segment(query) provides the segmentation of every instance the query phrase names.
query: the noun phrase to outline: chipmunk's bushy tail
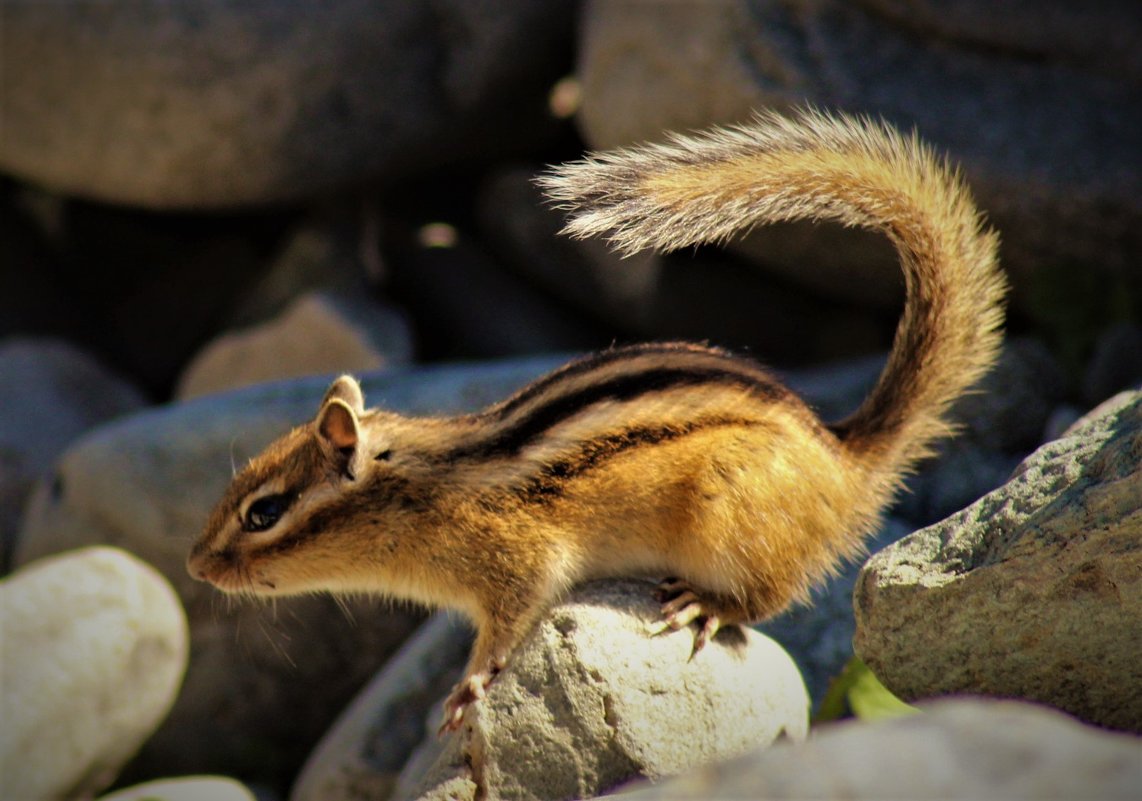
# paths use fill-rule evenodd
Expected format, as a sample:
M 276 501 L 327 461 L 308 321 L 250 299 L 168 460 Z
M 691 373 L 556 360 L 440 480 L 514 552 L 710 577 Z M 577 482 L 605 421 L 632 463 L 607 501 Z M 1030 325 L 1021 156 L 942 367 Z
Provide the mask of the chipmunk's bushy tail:
M 790 118 L 764 113 L 749 123 L 690 136 L 675 135 L 667 142 L 591 155 L 583 160 L 558 167 L 537 179 L 552 202 L 571 213 L 564 232 L 576 237 L 603 235 L 624 255 L 648 248 L 671 250 L 706 242 L 721 242 L 758 224 L 804 219 L 833 221 L 883 231 L 898 250 L 906 285 L 905 306 L 888 362 L 874 389 L 854 414 L 831 427 L 850 453 L 872 468 L 887 491 L 953 427 L 946 419 L 947 408 L 993 364 L 999 351 L 1006 283 L 996 261 L 998 236 L 984 225 L 959 175 L 914 137 L 904 137 L 884 123 L 806 111 Z

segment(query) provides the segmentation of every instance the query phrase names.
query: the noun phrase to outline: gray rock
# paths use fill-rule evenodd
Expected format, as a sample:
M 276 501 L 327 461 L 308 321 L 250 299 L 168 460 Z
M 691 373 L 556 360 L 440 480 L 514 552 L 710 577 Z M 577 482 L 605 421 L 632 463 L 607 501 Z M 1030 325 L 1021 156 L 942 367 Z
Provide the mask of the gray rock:
M 1083 418 L 1084 410 L 1070 404 L 1063 404 L 1054 409 L 1046 422 L 1042 441 L 1049 442 L 1065 435 L 1066 431 Z
M 0 574 L 7 572 L 24 505 L 36 481 L 46 474 L 55 460 L 75 438 L 98 423 L 145 406 L 145 400 L 137 390 L 86 353 L 64 342 L 50 339 L 14 338 L 0 341 Z
M 974 392 L 963 396 L 955 405 L 950 416 L 963 428 L 958 436 L 939 444 L 937 457 L 921 466 L 921 470 L 908 481 L 908 492 L 901 497 L 894 511 L 920 527 L 936 522 L 962 509 L 1005 482 L 1023 457 L 1043 441 L 1051 416 L 1065 395 L 1067 387 L 1065 372 L 1044 344 L 1034 339 L 1020 338 L 1007 341 L 997 364 L 984 378 Z
M 691 660 L 694 632 L 688 629 L 659 636 L 647 636 L 660 614 L 649 582 L 593 582 L 578 589 L 539 622 L 489 689 L 487 698 L 470 709 L 461 730 L 451 737 L 437 761 L 415 785 L 404 779 L 399 797 L 426 799 L 499 797 L 544 799 L 581 798 L 598 794 L 636 776 L 659 778 L 735 756 L 783 737 L 803 740 L 807 731 L 808 697 L 795 664 L 775 642 L 752 630 L 728 629 Z
M 1142 425 L 1142 391 L 1118 395 L 1075 425 L 1060 439 L 1043 446 L 1022 463 L 1008 483 L 966 509 L 875 554 L 862 569 L 854 597 L 857 623 L 855 649 L 887 688 L 906 700 L 950 693 L 971 693 L 1038 700 L 1109 728 L 1142 731 L 1142 640 L 1137 636 L 1142 615 Z
M 418 344 L 426 358 L 455 360 L 525 355 L 540 352 L 583 350 L 604 346 L 608 341 L 589 319 L 571 312 L 565 305 L 505 270 L 474 241 L 448 225 L 422 228 L 415 240 L 407 242 L 402 257 L 392 259 L 392 288 L 417 322 Z M 439 237 L 443 242 L 433 245 L 431 237 Z
M 841 359 L 879 349 L 884 343 L 884 326 L 876 316 L 775 280 L 727 254 L 708 249 L 664 255 L 646 252 L 622 259 L 599 240 L 572 241 L 556 234 L 563 224 L 562 213 L 546 207 L 539 191 L 531 184 L 536 170 L 513 168 L 494 175 L 482 189 L 477 208 L 482 228 L 506 267 L 594 318 L 634 339 L 686 339 L 707 341 L 739 349 L 750 347 L 761 359 L 782 364 Z M 899 283 L 899 269 L 891 262 L 894 283 Z M 807 326 L 813 327 L 813 337 L 803 335 Z
M 408 610 L 363 600 L 346 601 L 344 609 L 328 597 L 281 599 L 274 606 L 229 600 L 210 587 L 192 580 L 183 567 L 187 552 L 230 477 L 233 463 L 245 460 L 289 426 L 311 418 L 327 386 L 328 376 L 246 389 L 149 411 L 92 431 L 60 459 L 54 477 L 39 486 L 31 503 L 15 559 L 20 564 L 63 550 L 98 543 L 117 544 L 153 564 L 174 584 L 186 607 L 191 627 L 192 655 L 182 692 L 172 713 L 132 765 L 134 779 L 206 771 L 230 775 L 280 788 L 292 781 L 302 760 L 341 708 L 397 646 L 419 619 Z M 555 363 L 554 359 L 532 360 L 501 365 L 390 371 L 363 383 L 370 398 L 404 412 L 428 414 L 472 409 L 498 399 Z
M 441 712 L 440 699 L 446 696 L 460 676 L 472 639 L 471 631 L 453 616 L 445 613 L 429 619 L 344 710 L 306 762 L 290 793 L 290 801 L 348 801 L 354 799 L 393 797 L 401 773 L 419 778 L 438 757 L 443 745 L 434 735 Z
M 63 192 L 121 203 L 163 208 L 230 207 L 315 196 L 369 177 L 406 175 L 415 168 L 436 167 L 475 152 L 485 155 L 549 134 L 545 97 L 550 85 L 567 70 L 574 3 L 376 3 L 342 0 L 314 13 L 293 4 L 126 6 L 16 3 L 6 7 L 0 37 L 0 71 L 6 76 L 0 106 L 6 129 L 0 148 L 0 169 Z
M 982 380 L 975 392 L 965 395 L 955 405 L 951 416 L 964 426 L 962 439 L 980 444 L 992 451 L 1010 453 L 1026 453 L 1040 444 L 1047 420 L 1066 394 L 1067 382 L 1062 366 L 1042 342 L 1027 337 L 1006 340 L 997 364 Z
M 810 605 L 793 607 L 779 616 L 755 627 L 786 649 L 801 670 L 814 708 L 818 708 L 832 681 L 839 676 L 853 655 L 852 639 L 856 628 L 853 609 L 853 589 L 862 564 L 858 562 L 841 566 L 839 575 L 815 590 Z M 895 542 L 912 531 L 912 527 L 901 520 L 888 518 L 880 531 L 868 544 L 868 551 L 874 552 Z
M 1117 392 L 1142 385 L 1142 325 L 1132 322 L 1123 322 L 1111 326 L 1104 331 L 1095 344 L 1094 350 L 1084 372 L 1082 386 L 1083 399 L 1091 404 L 1099 403 Z
M 854 721 L 819 728 L 806 743 L 782 745 L 654 786 L 615 796 L 625 800 L 740 798 L 793 799 L 901 799 L 943 801 L 989 801 L 1011 799 L 1072 801 L 1076 799 L 1137 799 L 1142 776 L 1138 739 L 1081 725 L 1066 715 L 1029 704 L 957 698 L 923 705 L 924 714 L 872 724 Z
M 255 795 L 246 787 L 231 779 L 213 776 L 189 776 L 172 779 L 166 779 L 153 781 L 123 789 L 101 797 L 98 801 L 255 801 Z
M 584 89 L 579 125 L 592 147 L 608 147 L 661 137 L 663 130 L 689 130 L 746 120 L 753 109 L 805 104 L 882 116 L 907 129 L 915 126 L 925 139 L 952 155 L 1003 238 L 1002 260 L 1020 285 L 1051 279 L 1049 267 L 1097 274 L 1090 291 L 1112 283 L 1131 286 L 1142 243 L 1142 201 L 1138 192 L 1142 169 L 1133 141 L 1142 121 L 1135 98 L 1142 73 L 1135 43 L 1142 38 L 1142 19 L 1127 0 L 1091 5 L 1032 2 L 991 4 L 970 0 L 942 3 L 732 0 L 714 5 L 699 0 L 658 4 L 607 1 L 587 3 L 582 25 L 578 67 Z M 791 279 L 832 288 L 855 300 L 890 302 L 900 284 L 892 261 L 875 259 L 835 227 L 823 227 L 809 234 L 794 229 L 786 256 L 775 256 L 774 237 L 767 232 L 767 264 Z M 1014 301 L 1025 308 L 1034 301 L 1035 292 L 1017 294 Z
M 79 797 L 106 786 L 162 720 L 172 705 L 186 667 L 188 651 L 187 623 L 176 594 L 155 570 L 121 550 L 96 546 L 29 564 L 0 583 L 4 683 L 0 701 L 4 723 L 0 739 L 0 773 L 6 799 L 56 799 Z
M 407 321 L 399 311 L 358 294 L 315 292 L 300 296 L 276 318 L 260 325 L 223 334 L 207 345 L 186 368 L 179 382 L 175 397 L 184 399 L 263 382 L 315 374 L 358 373 L 409 363 L 412 355 L 411 332 Z

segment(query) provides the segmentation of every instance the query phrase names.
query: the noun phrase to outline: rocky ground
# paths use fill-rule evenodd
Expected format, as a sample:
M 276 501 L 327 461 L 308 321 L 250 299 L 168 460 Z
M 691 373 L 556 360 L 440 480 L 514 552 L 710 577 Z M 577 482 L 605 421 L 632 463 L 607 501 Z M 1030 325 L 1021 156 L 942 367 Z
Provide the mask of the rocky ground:
M 599 2 L 379 4 L 343 0 L 319 15 L 262 3 L 249 8 L 6 4 L 0 20 L 0 547 L 3 671 L 0 795 L 6 798 L 319 799 L 594 796 L 649 777 L 633 797 L 1134 797 L 1142 781 L 1142 221 L 1137 15 L 1124 3 L 897 4 L 878 2 Z M 494 401 L 576 352 L 623 341 L 686 337 L 751 352 L 777 368 L 828 419 L 850 411 L 876 378 L 898 314 L 901 281 L 891 251 L 876 238 L 827 226 L 774 226 L 723 248 L 618 260 L 597 243 L 568 243 L 530 181 L 538 169 L 581 153 L 802 103 L 885 117 L 950 153 L 1003 238 L 1001 258 L 1014 283 L 1001 364 L 956 411 L 965 429 L 914 477 L 869 548 L 873 555 L 820 589 L 815 602 L 739 635 L 732 630 L 691 661 L 685 632 L 648 640 L 649 587 L 633 581 L 582 586 L 543 620 L 461 734 L 435 739 L 440 701 L 459 672 L 471 635 L 458 620 L 363 599 L 300 598 L 271 605 L 230 602 L 186 575 L 183 559 L 232 470 L 288 426 L 310 418 L 332 373 L 361 374 L 368 399 L 404 413 L 459 413 Z M 880 680 L 922 714 L 878 723 L 808 723 L 855 651 Z

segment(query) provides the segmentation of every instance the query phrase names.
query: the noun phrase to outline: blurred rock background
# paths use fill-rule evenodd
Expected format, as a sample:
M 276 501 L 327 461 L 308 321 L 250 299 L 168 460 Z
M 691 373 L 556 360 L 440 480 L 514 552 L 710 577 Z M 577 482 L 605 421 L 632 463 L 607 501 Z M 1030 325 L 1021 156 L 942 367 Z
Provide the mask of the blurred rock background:
M 897 321 L 902 282 L 890 248 L 874 237 L 821 224 L 768 227 L 728 246 L 618 260 L 598 243 L 558 239 L 559 214 L 545 207 L 529 179 L 546 164 L 680 130 L 745 121 L 754 109 L 805 105 L 875 116 L 917 133 L 958 164 L 1003 240 L 1001 258 L 1013 281 L 1007 353 L 986 394 L 964 401 L 968 432 L 914 479 L 878 544 L 956 512 L 1004 480 L 1019 460 L 1114 392 L 1142 383 L 1142 50 L 1142 19 L 1128 0 L 1101 3 L 860 0 L 680 0 L 676 2 L 521 0 L 232 5 L 205 0 L 172 4 L 38 3 L 0 0 L 0 553 L 4 572 L 40 556 L 87 544 L 123 544 L 160 568 L 190 610 L 191 661 L 186 687 L 213 699 L 198 718 L 181 706 L 124 776 L 142 780 L 189 768 L 235 773 L 279 796 L 334 715 L 420 619 L 413 612 L 354 608 L 351 618 L 321 600 L 242 610 L 239 635 L 221 603 L 194 595 L 179 565 L 204 504 L 228 475 L 229 462 L 308 413 L 323 381 L 213 400 L 217 392 L 276 379 L 351 371 L 393 375 L 370 400 L 428 413 L 488 402 L 557 359 L 525 362 L 479 379 L 457 374 L 412 395 L 402 377 L 414 366 L 573 352 L 641 339 L 692 338 L 751 353 L 781 370 L 831 417 L 851 409 L 875 373 Z M 766 629 L 797 656 L 815 699 L 850 651 L 852 570 L 811 616 L 801 609 Z M 196 664 L 194 654 L 236 640 L 247 656 L 238 684 L 222 693 L 230 663 Z M 273 709 L 299 692 L 317 695 L 285 732 Z M 186 742 L 206 715 L 218 737 Z M 95 425 L 132 412 L 130 420 L 79 438 Z M 143 547 L 135 532 L 159 532 L 161 544 Z M 203 405 L 144 411 L 194 397 Z

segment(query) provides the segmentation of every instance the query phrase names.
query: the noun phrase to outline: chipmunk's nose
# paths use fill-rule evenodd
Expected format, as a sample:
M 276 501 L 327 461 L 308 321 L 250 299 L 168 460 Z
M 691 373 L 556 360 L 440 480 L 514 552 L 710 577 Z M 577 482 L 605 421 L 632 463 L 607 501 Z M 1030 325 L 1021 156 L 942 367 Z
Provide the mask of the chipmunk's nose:
M 205 549 L 197 544 L 191 551 L 187 558 L 186 565 L 187 572 L 196 580 L 207 581 L 206 558 Z

